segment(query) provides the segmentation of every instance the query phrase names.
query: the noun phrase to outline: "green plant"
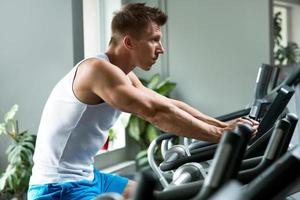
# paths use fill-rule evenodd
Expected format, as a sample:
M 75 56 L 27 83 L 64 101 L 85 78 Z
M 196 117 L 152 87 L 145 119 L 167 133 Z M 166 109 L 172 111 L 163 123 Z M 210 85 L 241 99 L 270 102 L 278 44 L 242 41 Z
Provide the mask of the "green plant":
M 300 62 L 300 50 L 298 45 L 294 42 L 288 42 L 287 46 L 283 46 L 282 43 L 282 37 L 281 33 L 282 29 L 282 23 L 281 12 L 276 12 L 273 19 L 274 40 L 274 54 L 275 64 L 281 65 L 286 64 L 293 64 L 299 62 Z
M 4 116 L 4 122 L 0 124 L 0 135 L 5 135 L 11 139 L 12 143 L 8 147 L 6 151 L 7 156 L 8 160 L 8 165 L 5 171 L 0 178 L 0 192 L 3 193 L 9 194 L 17 198 L 21 198 L 28 188 L 29 180 L 33 163 L 32 158 L 35 146 L 36 136 L 31 134 L 27 131 L 19 132 L 18 122 L 15 118 L 16 113 L 18 110 L 18 105 L 14 105 Z
M 136 156 L 136 164 L 138 169 L 148 168 L 147 153 L 147 149 L 149 145 L 161 132 L 154 126 L 148 122 L 142 119 L 135 115 L 131 115 L 126 130 L 128 134 L 139 146 L 140 151 L 139 152 Z M 164 96 L 169 96 L 170 92 L 175 88 L 176 84 L 176 83 L 172 82 L 168 79 L 162 80 L 159 74 L 156 74 L 151 77 L 149 81 L 143 79 L 141 80 L 144 85 L 148 88 L 153 90 L 158 93 Z
M 110 128 L 108 134 L 108 140 L 113 142 L 116 138 L 117 140 L 117 134 L 116 130 L 115 130 L 112 128 Z

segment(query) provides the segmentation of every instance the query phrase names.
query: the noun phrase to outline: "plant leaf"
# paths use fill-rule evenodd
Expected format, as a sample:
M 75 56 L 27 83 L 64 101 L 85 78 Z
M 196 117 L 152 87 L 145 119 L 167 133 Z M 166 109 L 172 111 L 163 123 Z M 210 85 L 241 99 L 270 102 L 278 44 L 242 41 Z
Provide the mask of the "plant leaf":
M 8 178 L 7 173 L 3 173 L 0 179 L 0 191 L 3 191 L 5 187 L 7 178 L 7 176 Z
M 1 123 L 0 126 L 0 136 L 2 133 L 7 134 L 6 130 L 5 123 Z
M 149 165 L 147 157 L 142 157 L 144 158 L 141 158 L 136 161 L 137 167 L 139 170 L 141 168 Z
M 10 144 L 6 150 L 6 154 L 10 154 L 11 152 L 15 147 L 14 143 Z
M 146 80 L 142 78 L 139 78 L 139 79 L 144 86 L 147 87 L 147 85 L 149 81 Z
M 143 150 L 139 152 L 136 156 L 136 159 L 139 159 L 143 157 L 147 156 L 147 149 L 145 150 Z
M 32 153 L 34 151 L 35 145 L 31 142 L 29 142 L 25 141 L 22 145 L 26 148 L 30 149 Z
M 168 96 L 172 90 L 176 87 L 176 83 L 172 82 L 168 81 L 170 80 L 165 80 L 165 81 L 158 85 L 157 89 L 155 91 L 164 96 Z
M 144 135 L 147 124 L 148 124 L 150 123 L 140 118 L 139 119 L 139 123 L 140 135 L 143 136 Z
M 8 155 L 8 159 L 9 163 L 14 164 L 21 163 L 21 154 L 20 156 L 21 150 L 20 146 L 15 146 L 15 148 L 13 148 L 13 149 Z
M 13 165 L 9 164 L 7 167 L 5 172 L 1 178 L 0 183 L 1 181 L 1 188 L 4 190 L 6 188 L 9 190 L 13 190 L 10 188 L 14 188 L 13 186 L 12 177 L 15 173 L 16 169 Z
M 14 133 L 16 130 L 16 124 L 14 119 L 8 119 L 5 124 L 5 128 L 7 133 Z
M 108 132 L 108 135 L 109 141 L 114 141 L 117 137 L 117 132 L 114 128 L 110 128 Z
M 147 126 L 146 134 L 147 140 L 149 144 L 158 136 L 159 132 L 157 128 L 150 124 Z
M 14 119 L 15 115 L 18 110 L 18 105 L 16 104 L 14 105 L 13 105 L 11 109 L 9 109 L 11 110 L 7 112 L 4 116 L 4 118 L 5 122 L 9 122 L 7 121 Z
M 14 188 L 13 177 L 14 176 L 12 173 L 11 175 L 7 177 L 7 184 L 8 188 Z
M 154 90 L 157 86 L 160 80 L 160 75 L 158 74 L 154 74 L 151 78 L 148 84 L 147 83 L 147 88 Z
M 136 159 L 136 165 L 138 169 L 139 169 L 149 166 L 147 155 L 147 149 L 145 150 L 143 150 L 139 152 L 136 156 L 135 161 Z
M 140 133 L 139 122 L 139 118 L 137 116 L 133 115 L 131 115 L 128 126 L 128 132 L 131 137 L 137 142 L 139 143 L 140 139 Z

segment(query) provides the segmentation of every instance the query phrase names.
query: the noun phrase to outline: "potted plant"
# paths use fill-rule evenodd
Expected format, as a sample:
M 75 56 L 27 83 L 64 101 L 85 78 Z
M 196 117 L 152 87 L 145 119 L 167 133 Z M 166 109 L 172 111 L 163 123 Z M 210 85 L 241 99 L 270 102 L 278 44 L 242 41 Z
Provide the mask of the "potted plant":
M 274 56 L 275 64 L 280 65 L 287 65 L 294 64 L 300 62 L 300 51 L 299 47 L 296 42 L 289 41 L 287 45 L 287 46 L 282 45 L 282 37 L 281 33 L 282 29 L 282 23 L 281 12 L 276 12 L 273 19 L 274 40 Z
M 33 163 L 32 158 L 35 146 L 36 136 L 32 134 L 27 131 L 19 131 L 18 121 L 16 120 L 15 116 L 18 109 L 18 105 L 14 105 L 8 112 L 4 114 L 4 121 L 0 125 L 0 135 L 4 135 L 8 137 L 12 142 L 8 147 L 6 151 L 7 156 L 8 160 L 8 165 L 4 173 L 1 174 L 0 181 L 0 189 L 1 195 L 6 195 L 6 198 L 19 199 L 24 199 L 28 188 L 29 180 Z
M 127 125 L 126 130 L 130 138 L 138 144 L 140 150 L 136 157 L 136 166 L 138 170 L 144 169 L 149 167 L 147 156 L 147 149 L 149 145 L 161 132 L 161 131 L 151 124 L 135 115 L 132 114 Z M 147 80 L 141 79 L 141 82 L 147 87 L 164 96 L 169 96 L 170 92 L 176 87 L 176 83 L 172 82 L 168 79 L 162 80 L 159 74 L 156 74 L 151 77 L 149 81 Z
M 101 146 L 101 150 L 107 151 L 108 150 L 110 145 L 108 144 L 114 144 L 112 143 L 116 140 L 114 139 L 117 139 L 117 134 L 116 130 L 115 130 L 112 128 L 110 128 L 108 132 L 108 137 L 106 141 L 102 147 Z

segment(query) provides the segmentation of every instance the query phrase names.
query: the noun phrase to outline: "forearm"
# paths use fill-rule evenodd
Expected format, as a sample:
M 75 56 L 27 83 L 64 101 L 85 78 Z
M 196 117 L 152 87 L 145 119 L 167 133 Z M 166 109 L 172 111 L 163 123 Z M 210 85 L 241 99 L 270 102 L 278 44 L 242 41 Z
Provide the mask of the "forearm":
M 209 124 L 222 128 L 226 128 L 227 126 L 227 124 L 209 116 L 202 113 L 194 108 L 183 102 L 177 100 L 171 99 L 172 103 L 181 109 L 187 112 L 193 116 L 194 117 Z
M 212 142 L 218 142 L 222 134 L 223 130 L 222 128 L 209 124 L 198 119 L 194 117 L 185 111 L 176 106 L 172 105 L 171 106 L 165 107 L 159 110 L 157 110 L 155 116 L 147 120 L 158 128 L 166 132 L 170 132 L 180 136 L 188 137 Z
M 158 128 L 166 132 L 173 133 L 177 135 L 187 137 L 213 142 L 218 142 L 221 136 L 224 129 L 222 127 L 207 123 L 206 121 L 198 119 L 183 109 L 173 103 L 172 104 L 172 100 L 156 93 L 146 88 L 143 87 L 139 88 L 133 88 L 129 91 L 131 95 L 126 95 L 126 92 L 122 94 L 121 93 L 122 90 L 117 93 L 120 97 L 123 96 L 122 101 L 118 97 L 114 97 L 111 99 L 118 99 L 117 103 L 120 110 L 129 112 L 133 113 L 137 115 L 156 126 Z M 124 97 L 127 97 L 125 102 Z M 135 92 L 133 91 L 138 90 Z M 119 105 L 122 104 L 123 106 Z

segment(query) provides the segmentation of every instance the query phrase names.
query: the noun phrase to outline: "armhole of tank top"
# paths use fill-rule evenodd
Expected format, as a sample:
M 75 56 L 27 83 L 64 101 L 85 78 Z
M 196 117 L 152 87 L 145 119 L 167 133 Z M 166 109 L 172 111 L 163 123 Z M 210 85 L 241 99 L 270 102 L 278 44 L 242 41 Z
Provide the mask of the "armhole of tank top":
M 73 89 L 74 81 L 77 73 L 78 67 L 81 64 L 88 59 L 90 58 L 87 58 L 80 61 L 80 62 L 75 65 L 74 73 L 71 74 L 70 81 L 69 83 L 71 84 L 71 91 L 72 97 L 76 102 L 86 106 L 88 105 L 84 103 L 79 100 L 75 94 L 75 93 Z
M 95 107 L 104 105 L 106 103 L 103 99 L 103 102 L 99 104 L 87 104 L 79 100 L 76 95 L 73 88 L 74 82 L 75 79 L 77 74 L 78 68 L 80 65 L 81 64 L 85 61 L 89 59 L 94 58 L 96 59 L 109 61 L 107 56 L 105 55 L 107 58 L 98 57 L 98 55 L 96 56 L 89 57 L 85 59 L 84 59 L 75 65 L 75 71 L 73 75 L 72 73 L 71 82 L 71 91 L 73 99 L 77 101 L 79 103 L 88 107 Z

